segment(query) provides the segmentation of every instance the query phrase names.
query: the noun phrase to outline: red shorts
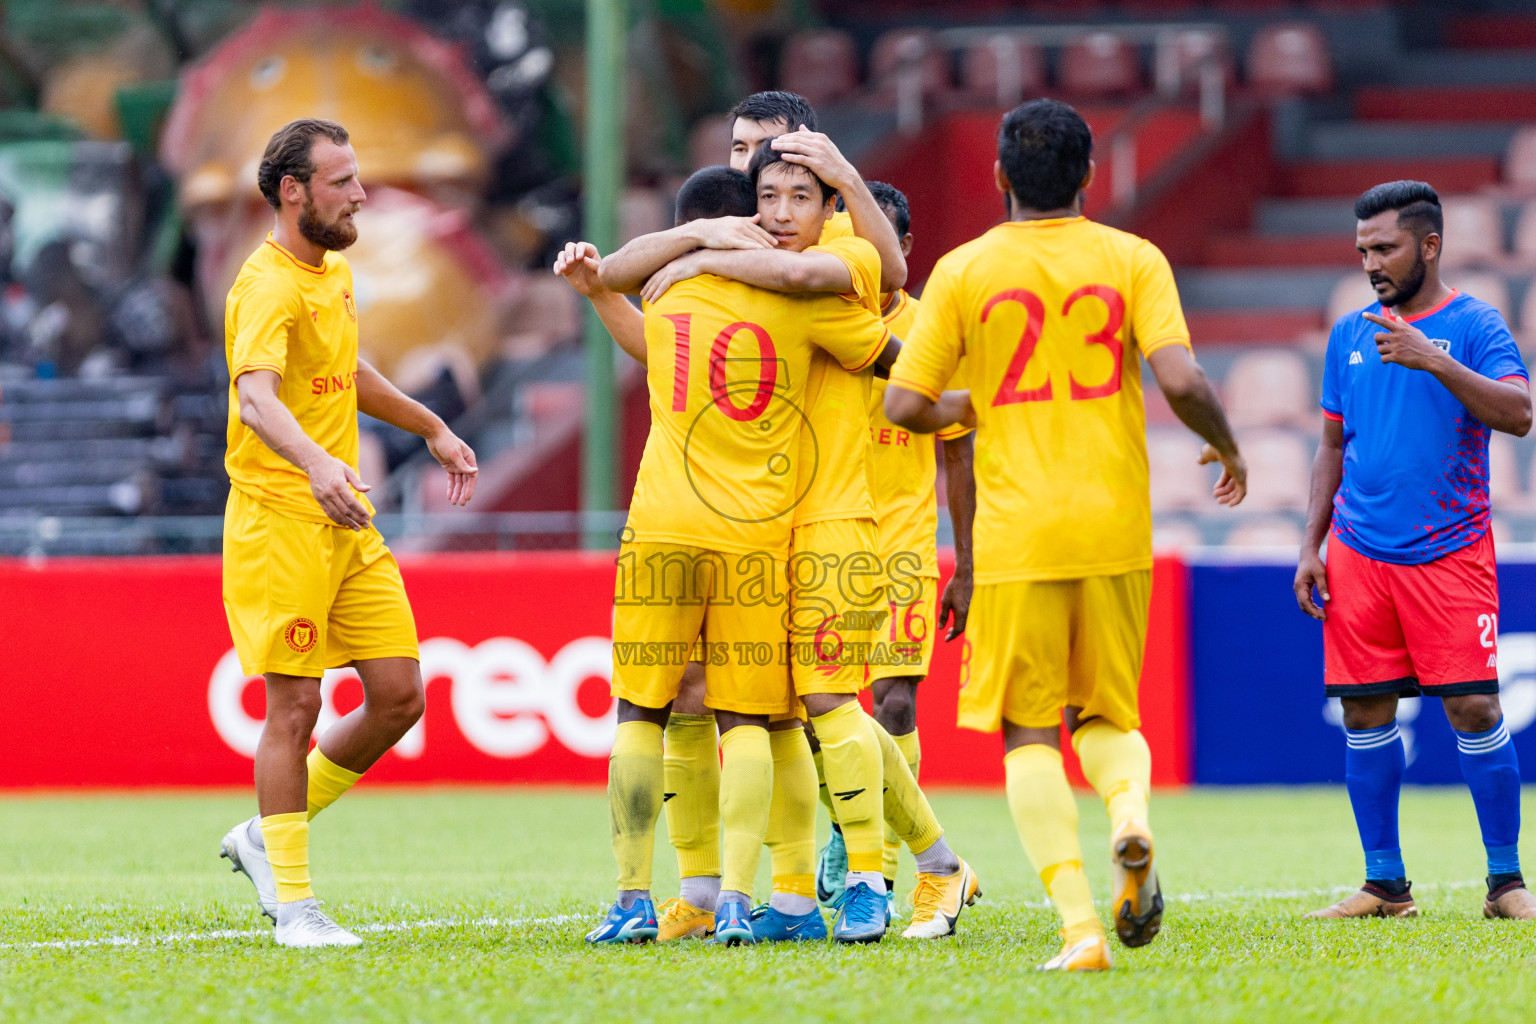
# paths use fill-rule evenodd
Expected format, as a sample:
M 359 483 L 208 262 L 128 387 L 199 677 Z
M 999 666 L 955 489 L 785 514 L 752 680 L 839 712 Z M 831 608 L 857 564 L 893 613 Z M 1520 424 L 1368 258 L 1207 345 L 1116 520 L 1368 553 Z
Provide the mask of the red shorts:
M 1329 593 L 1324 625 L 1325 691 L 1328 696 L 1362 696 L 1382 694 L 1449 696 L 1498 692 L 1497 649 L 1499 603 L 1493 540 L 1489 532 L 1474 543 L 1426 564 L 1402 565 L 1374 560 L 1351 549 L 1334 533 L 1330 535 L 1326 565 Z

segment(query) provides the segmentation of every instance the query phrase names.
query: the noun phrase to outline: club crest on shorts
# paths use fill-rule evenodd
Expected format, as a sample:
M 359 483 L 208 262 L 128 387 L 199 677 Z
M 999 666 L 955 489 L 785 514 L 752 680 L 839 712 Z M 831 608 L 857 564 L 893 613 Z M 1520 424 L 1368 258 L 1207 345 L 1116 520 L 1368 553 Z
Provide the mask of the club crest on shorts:
M 344 289 L 342 293 L 345 308 L 350 320 L 355 324 L 357 321 L 356 309 L 353 297 L 350 291 Z
M 314 622 L 304 617 L 296 617 L 288 623 L 284 630 L 283 636 L 286 643 L 292 650 L 298 653 L 307 653 L 315 647 L 318 641 L 318 629 Z

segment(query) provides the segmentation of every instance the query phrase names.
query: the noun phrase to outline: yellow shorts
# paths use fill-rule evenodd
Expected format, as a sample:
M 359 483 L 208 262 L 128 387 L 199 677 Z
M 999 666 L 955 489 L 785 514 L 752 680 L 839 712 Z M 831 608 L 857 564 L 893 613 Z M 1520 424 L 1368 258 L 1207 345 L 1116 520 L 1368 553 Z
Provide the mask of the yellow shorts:
M 643 707 L 662 708 L 676 698 L 684 667 L 688 660 L 704 660 L 706 706 L 742 714 L 769 715 L 789 712 L 792 698 L 782 663 L 785 606 L 784 563 L 762 554 L 737 555 L 667 542 L 633 542 L 622 544 L 617 562 L 615 595 L 613 695 Z
M 1080 707 L 1084 717 L 1102 717 L 1124 730 L 1139 728 L 1138 691 L 1148 620 L 1151 583 L 1150 569 L 1115 575 L 1056 581 L 1019 581 L 975 586 L 967 627 L 970 649 L 963 669 L 957 723 L 964 728 L 995 732 L 1004 720 L 1024 727 L 1047 728 L 1060 724 L 1064 706 Z
M 835 519 L 794 528 L 789 564 L 790 612 L 788 624 L 790 673 L 795 693 L 856 693 L 867 685 L 870 656 L 885 614 L 885 580 L 878 552 L 878 532 L 874 519 Z
M 938 578 L 925 576 L 905 578 L 888 582 L 886 594 L 886 616 L 875 646 L 870 668 L 871 681 L 887 678 L 926 677 L 929 672 L 937 633 Z
M 328 668 L 344 667 L 358 660 L 387 657 L 419 658 L 415 623 L 395 558 L 375 528 L 362 531 L 282 517 L 239 489 L 231 488 L 223 530 L 223 599 L 235 648 L 244 672 L 251 676 L 272 672 L 316 679 Z

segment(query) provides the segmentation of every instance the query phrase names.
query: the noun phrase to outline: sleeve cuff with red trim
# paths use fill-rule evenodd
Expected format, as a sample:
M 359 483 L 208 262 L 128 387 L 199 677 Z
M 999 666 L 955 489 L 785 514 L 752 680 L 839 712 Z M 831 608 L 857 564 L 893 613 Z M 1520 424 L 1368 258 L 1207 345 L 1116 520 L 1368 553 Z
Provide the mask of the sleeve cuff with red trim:
M 1177 344 L 1192 350 L 1192 342 L 1187 335 L 1177 335 L 1161 338 L 1141 346 L 1140 349 L 1143 356 L 1147 356 L 1164 347 Z
M 893 376 L 889 380 L 888 385 L 898 386 L 923 395 L 931 401 L 938 402 L 941 392 L 930 388 L 926 385 L 903 377 Z
M 1516 382 L 1529 389 L 1529 381 L 1526 376 L 1519 374 L 1510 374 L 1503 377 L 1499 378 L 1499 382 Z
M 253 370 L 266 369 L 276 372 L 281 379 L 284 373 L 284 367 L 278 364 L 266 363 L 251 363 L 240 366 L 231 376 L 231 381 L 236 380 L 242 375 Z
M 872 365 L 887 345 L 891 337 L 891 331 L 885 329 L 879 342 L 871 350 L 856 366 L 844 368 L 851 372 L 859 372 Z
M 1323 407 L 1322 411 L 1325 418 L 1337 422 L 1343 422 L 1343 415 Z

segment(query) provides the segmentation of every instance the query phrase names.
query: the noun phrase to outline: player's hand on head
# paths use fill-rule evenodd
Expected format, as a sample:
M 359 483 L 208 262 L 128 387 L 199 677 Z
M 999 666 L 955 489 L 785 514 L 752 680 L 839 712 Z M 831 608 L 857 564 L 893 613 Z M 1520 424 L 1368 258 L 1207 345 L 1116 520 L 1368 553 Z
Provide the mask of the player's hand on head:
M 446 427 L 442 431 L 426 438 L 429 451 L 448 473 L 447 497 L 451 505 L 466 506 L 473 496 L 478 471 L 474 453 L 470 446 Z
M 781 153 L 785 161 L 807 167 L 832 188 L 840 190 L 859 179 L 858 172 L 827 135 L 809 130 L 802 124 L 798 130 L 771 139 L 772 146 Z
M 367 508 L 357 497 L 357 493 L 365 493 L 371 489 L 361 478 L 355 470 L 340 459 L 327 455 L 308 470 L 312 494 L 330 519 L 337 524 L 355 530 L 367 529 L 371 522 L 371 516 Z
M 1374 340 L 1383 363 L 1396 363 L 1410 369 L 1429 370 L 1444 354 L 1417 327 L 1400 318 L 1389 318 L 1367 312 L 1362 314 L 1363 318 L 1384 329 L 1374 335 Z
M 770 249 L 777 246 L 773 236 L 758 223 L 759 215 L 748 217 L 728 216 L 703 220 L 695 223 L 694 227 L 698 234 L 703 247 L 717 249 Z
M 1213 490 L 1213 497 L 1221 504 L 1231 507 L 1240 504 L 1247 492 L 1247 471 L 1246 462 L 1239 452 L 1234 452 L 1229 455 L 1223 455 L 1207 442 L 1203 447 L 1198 460 L 1199 464 L 1204 465 L 1216 462 L 1222 465 L 1222 472 Z
M 600 258 L 596 247 L 587 242 L 568 242 L 557 256 L 553 268 L 555 274 L 564 277 L 578 293 L 589 297 L 594 294 L 605 290 L 598 273 Z
M 1316 551 L 1304 551 L 1301 556 L 1293 583 L 1293 588 L 1298 605 L 1303 612 L 1316 619 L 1323 620 L 1327 617 L 1323 606 L 1329 599 L 1326 571 L 1324 564 Z M 1321 603 L 1313 599 L 1314 586 Z
M 957 567 L 956 571 L 946 585 L 940 601 L 937 617 L 937 626 L 942 627 L 949 623 L 945 636 L 945 641 L 951 641 L 961 636 L 966 628 L 973 589 L 973 578 L 970 570 Z
M 697 276 L 703 272 L 702 261 L 697 254 L 688 254 L 672 261 L 652 275 L 642 287 L 641 296 L 647 303 L 654 304 L 673 286 Z

